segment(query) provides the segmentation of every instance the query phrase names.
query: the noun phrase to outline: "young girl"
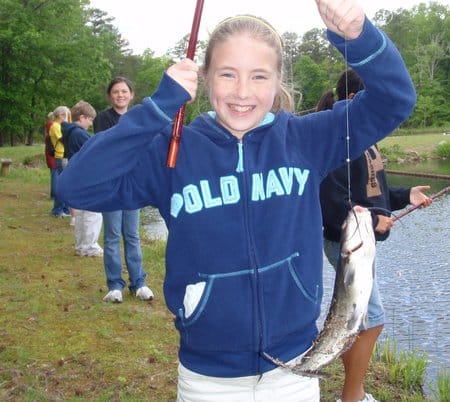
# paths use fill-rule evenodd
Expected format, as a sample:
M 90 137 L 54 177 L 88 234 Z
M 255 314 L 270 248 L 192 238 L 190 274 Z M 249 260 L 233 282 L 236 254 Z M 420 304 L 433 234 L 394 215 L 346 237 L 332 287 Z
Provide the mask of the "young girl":
M 66 161 L 64 157 L 64 146 L 62 140 L 61 123 L 69 121 L 70 111 L 68 107 L 64 106 L 59 106 L 53 111 L 54 120 L 49 130 L 49 136 L 55 150 L 55 154 L 54 155 L 57 174 L 54 177 L 54 186 L 56 187 L 60 176 L 64 168 Z M 51 212 L 54 217 L 70 217 L 70 207 L 56 194 L 54 197 L 54 204 Z
M 183 60 L 168 69 L 155 93 L 127 112 L 115 127 L 90 139 L 64 172 L 58 192 L 75 207 L 103 211 L 152 205 L 158 208 L 168 227 L 164 291 L 167 307 L 177 316 L 175 324 L 180 334 L 178 401 L 320 401 L 318 379 L 297 376 L 278 368 L 264 357 L 264 352 L 286 362 L 298 357 L 310 347 L 318 332 L 315 322 L 319 315 L 322 295 L 322 226 L 319 192 L 320 181 L 348 158 L 346 138 L 334 135 L 337 128 L 345 134 L 348 123 L 350 139 L 350 157 L 354 158 L 395 128 L 410 114 L 415 103 L 414 88 L 401 57 L 390 40 L 366 19 L 360 6 L 353 0 L 316 1 L 330 39 L 363 78 L 366 86 L 351 103 L 336 103 L 335 109 L 300 117 L 279 108 L 286 101 L 282 83 L 282 41 L 270 24 L 254 16 L 239 16 L 222 21 L 212 33 L 206 53 L 203 74 L 214 111 L 203 114 L 184 128 L 175 169 L 165 167 L 174 116 L 183 103 L 195 99 L 198 67 L 191 60 Z
M 53 112 L 49 112 L 47 116 L 47 120 L 45 126 L 45 135 L 44 139 L 45 149 L 45 157 L 47 166 L 50 171 L 50 198 L 53 199 L 56 194 L 56 182 L 58 173 L 57 171 L 56 162 L 54 154 L 50 154 L 50 150 L 48 144 L 50 129 L 54 122 L 54 116 Z

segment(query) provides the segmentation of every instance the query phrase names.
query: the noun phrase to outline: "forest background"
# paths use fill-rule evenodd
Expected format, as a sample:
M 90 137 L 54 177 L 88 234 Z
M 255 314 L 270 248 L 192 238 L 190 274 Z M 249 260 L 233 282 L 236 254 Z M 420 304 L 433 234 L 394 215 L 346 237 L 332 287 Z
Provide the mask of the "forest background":
M 105 90 L 111 78 L 122 74 L 135 82 L 136 102 L 155 91 L 163 72 L 173 61 L 184 57 L 189 39 L 188 33 L 161 57 L 155 57 L 155 52 L 150 48 L 138 55 L 131 52 L 128 42 L 114 25 L 114 19 L 102 10 L 91 7 L 89 0 L 1 0 L 0 5 L 0 147 L 42 142 L 43 129 L 47 114 L 61 104 L 71 106 L 81 99 L 88 101 L 99 111 L 108 106 Z M 392 38 L 404 58 L 418 92 L 418 100 L 414 113 L 401 127 L 409 130 L 439 127 L 450 130 L 450 104 L 448 97 L 450 90 L 450 7 L 431 0 L 413 7 L 394 11 L 378 10 L 372 21 Z M 345 67 L 342 58 L 326 39 L 325 29 L 314 28 L 301 35 L 294 32 L 283 32 L 286 74 L 285 80 L 294 95 L 297 113 L 302 114 L 312 111 L 323 92 L 333 87 L 339 75 Z M 205 92 L 201 91 L 196 101 L 187 108 L 186 122 L 194 116 L 210 108 Z M 201 64 L 206 42 L 200 41 L 197 50 L 197 61 Z

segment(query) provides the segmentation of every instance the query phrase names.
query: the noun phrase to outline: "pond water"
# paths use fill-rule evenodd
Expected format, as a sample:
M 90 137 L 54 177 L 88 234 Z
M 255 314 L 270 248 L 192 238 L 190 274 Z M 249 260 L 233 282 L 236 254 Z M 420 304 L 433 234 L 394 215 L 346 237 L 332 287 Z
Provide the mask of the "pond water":
M 143 212 L 141 221 L 146 237 L 151 240 L 166 240 L 168 232 L 165 224 L 161 216 L 156 208 L 147 207 L 142 210 Z
M 389 170 L 402 171 L 406 171 L 414 173 L 420 172 L 421 173 L 433 173 L 441 175 L 450 175 L 450 159 L 434 159 L 432 160 L 428 160 L 413 164 L 400 164 L 388 163 L 387 168 Z
M 450 281 L 450 193 L 435 200 L 431 206 L 423 210 L 418 209 L 407 215 L 397 222 L 388 239 L 377 246 L 377 273 L 383 301 L 386 312 L 386 324 L 380 340 L 388 338 L 396 342 L 399 350 L 424 352 L 428 355 L 429 365 L 427 373 L 428 380 L 434 382 L 439 371 L 445 368 L 450 373 L 450 289 L 449 285 Z M 165 239 L 168 232 L 158 212 L 151 208 L 144 208 L 143 223 L 147 236 L 152 239 Z M 421 184 L 428 184 L 432 186 L 431 193 L 435 193 L 441 189 L 450 185 L 450 181 L 396 175 L 390 174 L 389 179 L 390 185 L 409 187 Z M 324 257 L 324 298 L 322 308 L 322 315 L 319 324 L 323 321 L 329 306 L 334 282 L 334 271 Z M 450 170 L 441 174 L 450 174 Z
M 445 369 L 450 373 L 450 321 L 449 317 L 450 305 L 450 224 L 450 194 L 435 200 L 430 207 L 410 213 L 397 222 L 388 239 L 377 244 L 377 277 L 386 314 L 386 324 L 380 340 L 389 339 L 396 342 L 399 350 L 417 351 L 419 355 L 426 354 L 429 361 L 427 373 L 428 380 L 432 382 L 436 380 L 438 371 Z M 334 270 L 324 258 L 324 289 L 323 314 L 327 312 L 334 284 Z M 432 184 L 436 192 L 450 184 L 450 181 L 439 187 L 438 182 L 433 180 Z M 426 181 L 416 179 L 414 185 L 430 183 L 430 179 Z M 395 178 L 396 185 L 403 185 L 404 179 Z

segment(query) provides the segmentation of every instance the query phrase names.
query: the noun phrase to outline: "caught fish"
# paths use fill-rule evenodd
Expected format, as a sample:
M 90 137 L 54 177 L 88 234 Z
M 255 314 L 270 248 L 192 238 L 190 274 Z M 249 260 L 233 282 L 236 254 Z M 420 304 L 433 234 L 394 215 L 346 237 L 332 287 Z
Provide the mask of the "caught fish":
M 329 311 L 321 331 L 312 346 L 297 364 L 287 365 L 277 359 L 267 355 L 265 356 L 280 366 L 290 369 L 293 373 L 305 376 L 314 376 L 319 374 L 320 370 L 331 363 L 344 352 L 349 349 L 357 337 L 361 323 L 367 318 L 367 308 L 374 278 L 375 240 L 370 211 L 360 206 L 355 206 L 349 213 L 342 227 L 341 242 L 341 259 L 336 275 L 333 295 Z

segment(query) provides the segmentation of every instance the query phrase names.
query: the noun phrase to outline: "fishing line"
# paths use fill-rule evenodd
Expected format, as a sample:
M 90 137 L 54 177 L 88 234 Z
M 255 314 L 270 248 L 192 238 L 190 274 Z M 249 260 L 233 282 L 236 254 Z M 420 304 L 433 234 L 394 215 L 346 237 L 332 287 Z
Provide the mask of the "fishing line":
M 349 108 L 351 100 L 349 98 L 349 85 L 348 74 L 349 68 L 348 63 L 347 44 L 348 42 L 346 37 L 344 37 L 344 56 L 346 68 L 345 71 L 345 81 L 346 107 L 345 111 L 346 123 L 346 155 L 347 177 L 347 199 L 349 206 L 350 211 L 354 214 L 356 222 L 356 226 L 354 234 L 352 236 L 358 233 L 361 239 L 360 224 L 356 213 L 353 208 L 352 196 L 351 187 L 351 169 L 350 146 L 350 141 L 349 118 Z M 355 249 L 355 250 L 362 246 L 362 239 L 361 242 Z
M 379 207 L 375 207 L 375 206 L 373 207 L 366 207 L 368 210 L 373 211 L 379 211 L 383 212 L 387 214 L 386 216 L 393 216 L 395 221 L 396 220 L 398 219 L 398 216 L 393 212 L 385 208 Z M 403 222 L 401 222 L 399 223 L 403 224 Z
M 389 215 L 395 216 L 395 214 L 391 211 L 385 208 L 380 207 L 376 207 L 374 206 L 372 207 L 366 207 L 368 210 L 373 211 L 379 211 L 387 213 Z
M 353 206 L 351 188 L 351 171 L 350 148 L 350 142 L 349 119 L 349 106 L 351 101 L 348 99 L 349 95 L 349 91 L 348 72 L 349 69 L 347 61 L 347 39 L 345 36 L 344 47 L 344 57 L 346 66 L 345 73 L 345 77 L 346 111 L 345 109 L 346 117 L 346 154 L 347 176 L 347 200 L 349 204 L 350 211 L 352 211 L 355 217 L 357 224 L 355 231 L 355 235 L 357 231 L 360 234 L 359 222 L 357 218 L 356 212 L 353 210 Z
M 347 39 L 345 36 L 344 49 L 344 57 L 346 62 L 345 79 L 346 108 L 346 148 L 347 156 L 346 160 L 347 168 L 347 191 L 348 201 L 351 209 L 352 208 L 351 191 L 351 181 L 350 148 L 350 144 L 349 121 L 349 105 L 350 101 L 348 99 L 349 93 L 348 76 L 347 53 Z

